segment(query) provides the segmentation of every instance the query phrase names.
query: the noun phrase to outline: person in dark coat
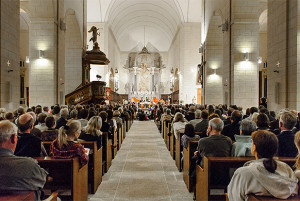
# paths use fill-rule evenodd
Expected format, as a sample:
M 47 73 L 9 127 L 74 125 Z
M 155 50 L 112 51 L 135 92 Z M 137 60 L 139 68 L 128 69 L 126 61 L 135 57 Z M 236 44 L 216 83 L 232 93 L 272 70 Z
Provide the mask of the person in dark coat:
M 233 141 L 235 141 L 235 139 L 234 135 L 240 135 L 240 122 L 242 118 L 242 117 L 241 113 L 237 110 L 236 110 L 232 112 L 230 120 L 231 122 L 231 124 L 225 126 L 222 132 L 223 135 L 227 136 Z
M 60 113 L 60 117 L 56 122 L 56 129 L 60 129 L 59 128 L 66 125 L 67 124 L 67 120 L 69 113 L 67 108 L 65 108 L 61 110 Z
M 295 144 L 294 143 L 294 134 L 292 130 L 296 124 L 297 118 L 296 120 L 296 116 L 293 113 L 289 112 L 284 112 L 280 115 L 279 126 L 281 131 L 279 135 L 277 135 L 279 142 L 278 158 L 279 157 L 296 157 L 298 152 L 298 151 Z
M 19 117 L 17 122 L 19 130 L 19 135 L 17 145 L 15 151 L 15 155 L 18 156 L 37 157 L 41 156 L 41 139 L 37 137 L 30 133 L 33 128 L 34 124 L 34 120 L 32 116 L 31 115 L 27 113 L 20 116 Z

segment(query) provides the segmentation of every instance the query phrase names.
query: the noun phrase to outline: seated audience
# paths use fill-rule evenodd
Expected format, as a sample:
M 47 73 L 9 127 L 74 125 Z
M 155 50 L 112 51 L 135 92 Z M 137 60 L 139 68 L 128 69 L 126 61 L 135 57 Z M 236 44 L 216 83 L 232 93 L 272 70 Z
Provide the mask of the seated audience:
M 230 138 L 233 142 L 235 140 L 234 135 L 240 135 L 240 122 L 242 118 L 242 117 L 241 113 L 237 110 L 236 110 L 232 112 L 231 117 L 230 119 L 231 123 L 225 126 L 222 132 L 223 135 L 230 137 Z
M 244 119 L 241 123 L 240 135 L 235 135 L 235 143 L 233 143 L 232 150 L 232 156 L 239 157 L 252 156 L 251 151 L 251 135 L 256 129 L 256 124 L 252 121 L 250 121 L 246 119 Z
M 35 127 L 36 126 L 37 118 L 36 114 L 32 111 L 30 112 L 26 112 L 29 114 L 33 117 L 34 127 L 32 128 L 31 133 L 33 135 L 39 138 L 41 138 L 41 133 L 42 133 L 39 129 Z
M 47 127 L 45 123 L 45 118 L 46 120 L 47 116 L 45 113 L 40 113 L 38 116 L 37 121 L 38 119 L 38 125 L 37 125 L 34 127 L 38 129 L 42 132 L 44 131 L 47 130 Z
M 78 119 L 79 117 L 79 121 L 81 124 L 81 126 L 82 128 L 86 126 L 88 122 L 88 114 L 89 116 L 88 110 L 84 109 L 82 109 L 79 111 L 79 115 Z
M 263 113 L 259 114 L 257 117 L 257 121 L 256 126 L 257 124 L 257 130 L 266 130 L 270 131 L 269 124 L 270 126 L 270 122 L 269 119 L 267 115 Z
M 185 126 L 187 123 L 187 122 L 182 113 L 178 112 L 175 115 L 174 119 L 172 123 L 172 132 L 174 133 L 175 139 L 177 139 L 179 135 L 179 133 L 184 131 L 185 127 Z
M 65 126 L 61 126 L 59 130 L 57 139 L 56 139 L 51 143 L 50 150 L 50 155 L 51 157 L 60 158 L 72 158 L 77 156 L 80 158 L 80 162 L 81 166 L 83 166 L 88 163 L 88 156 L 83 146 L 77 142 L 77 138 L 80 136 L 81 130 L 81 125 L 79 121 L 75 120 L 70 120 Z
M 48 106 L 44 106 L 43 109 L 43 113 L 47 115 L 48 117 L 50 115 L 49 111 L 49 107 Z
M 41 195 L 41 191 L 46 181 L 48 173 L 42 168 L 41 168 L 33 158 L 15 156 L 14 153 L 17 143 L 18 139 L 17 134 L 17 128 L 11 121 L 5 120 L 0 122 L 0 165 L 1 169 L 0 174 L 0 191 L 4 192 L 13 191 L 35 191 L 35 200 L 40 200 Z
M 0 121 L 3 120 L 7 120 L 5 119 L 6 109 L 5 108 L 0 108 Z
M 78 118 L 78 111 L 76 109 L 72 109 L 74 110 L 71 110 L 69 117 L 70 117 L 70 120 L 77 120 Z
M 60 129 L 59 128 L 66 125 L 67 124 L 67 120 L 69 113 L 68 109 L 66 108 L 62 108 L 64 109 L 61 109 L 60 113 L 60 117 L 56 122 L 56 129 Z M 55 118 L 55 114 L 53 117 Z
M 194 128 L 194 126 L 193 125 L 188 123 L 188 124 L 185 125 L 184 134 L 182 137 L 182 146 L 185 148 L 187 148 L 187 142 L 190 141 L 197 141 L 201 138 L 197 135 L 195 135 Z
M 187 121 L 191 121 L 191 120 L 195 119 L 195 106 L 193 105 L 191 106 L 190 106 L 189 110 L 186 116 L 185 117 Z
M 171 111 L 170 109 L 166 109 L 166 113 L 162 114 L 161 119 L 161 125 L 163 125 L 163 122 L 166 121 L 171 121 L 172 120 Z
M 101 148 L 102 144 L 102 134 L 100 130 L 102 126 L 102 121 L 101 117 L 97 116 L 93 116 L 88 122 L 87 126 L 83 128 L 82 127 L 82 131 L 79 137 L 79 139 L 86 141 L 96 141 L 97 143 L 97 147 L 98 149 Z
M 208 126 L 208 111 L 206 110 L 202 110 L 201 115 L 201 122 L 197 124 L 196 124 L 195 128 L 195 132 L 199 132 L 201 133 L 200 137 L 202 138 L 203 137 L 207 137 L 206 133 Z
M 252 133 L 252 137 L 251 152 L 255 156 L 256 160 L 247 162 L 243 167 L 237 169 L 234 174 L 228 187 L 228 192 L 229 200 L 240 201 L 247 200 L 247 195 L 252 193 L 258 195 L 271 196 L 275 197 L 279 199 L 286 199 L 293 194 L 297 194 L 298 186 L 297 184 L 298 180 L 295 175 L 291 168 L 287 164 L 273 158 L 276 154 L 278 149 L 278 140 L 275 134 L 265 130 L 259 130 Z
M 112 110 L 108 109 L 110 110 L 107 110 L 107 115 L 108 113 L 107 120 L 107 121 L 111 128 L 114 128 L 114 131 L 117 131 L 117 124 L 115 119 L 113 119 L 113 114 Z
M 245 118 L 248 120 L 252 120 L 253 116 L 254 113 L 258 113 L 258 108 L 256 107 L 251 107 L 249 111 L 250 114 L 249 117 Z
M 188 122 L 194 126 L 195 129 L 196 124 L 200 123 L 202 121 L 201 118 L 201 111 L 200 110 L 196 110 L 195 113 L 195 119 L 194 119 Z
M 45 123 L 47 127 L 47 131 L 46 129 L 43 133 L 42 131 L 42 135 L 41 137 L 42 141 L 52 141 L 56 139 L 58 135 L 58 130 L 56 128 L 56 122 L 54 118 L 55 117 L 50 116 L 46 118 Z
M 108 114 L 104 111 L 101 111 L 99 115 L 101 117 L 102 121 L 102 126 L 100 130 L 102 132 L 107 132 L 110 134 L 108 135 L 110 139 L 112 139 L 113 131 L 111 126 L 110 128 L 110 126 L 107 122 L 107 118 Z
M 19 129 L 19 137 L 15 152 L 15 155 L 19 156 L 36 157 L 42 156 L 41 155 L 41 139 L 33 135 L 31 132 L 34 126 L 34 120 L 32 116 L 27 113 L 20 116 L 19 116 L 17 124 Z

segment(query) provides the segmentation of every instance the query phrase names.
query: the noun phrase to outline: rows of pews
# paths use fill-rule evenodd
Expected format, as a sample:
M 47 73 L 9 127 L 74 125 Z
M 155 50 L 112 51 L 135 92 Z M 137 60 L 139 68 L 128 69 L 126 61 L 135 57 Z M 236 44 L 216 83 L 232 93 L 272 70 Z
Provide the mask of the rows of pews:
M 230 181 L 230 178 L 233 174 L 235 169 L 243 166 L 247 161 L 254 160 L 254 157 L 203 157 L 203 168 L 199 165 L 196 166 L 196 188 L 195 193 L 197 201 L 209 201 L 207 200 L 216 201 L 223 201 L 228 200 L 227 193 L 227 187 Z M 194 155 L 194 153 L 197 149 L 198 141 L 189 141 L 187 144 L 187 148 L 183 148 L 181 138 L 183 136 L 183 132 L 179 134 L 177 140 L 174 134 L 171 130 L 171 121 L 164 121 L 162 124 L 161 134 L 163 138 L 167 148 L 170 152 L 171 157 L 175 160 L 175 163 L 178 169 L 178 171 L 183 172 L 183 179 L 190 193 L 193 191 L 191 184 L 191 180 L 189 174 L 190 161 Z M 248 201 L 274 201 L 279 199 L 264 196 L 248 195 Z M 279 157 L 279 160 L 284 162 L 293 167 L 295 163 L 296 159 L 295 158 Z M 221 177 L 228 178 L 226 182 L 222 184 L 214 184 L 212 179 L 217 177 Z M 289 198 L 288 200 L 300 200 L 300 191 L 298 196 L 294 196 Z M 202 133 L 195 133 L 201 136 L 202 136 Z M 180 159 L 183 155 L 183 161 Z M 215 171 L 220 169 L 223 171 Z
M 112 160 L 116 157 L 117 151 L 121 149 L 121 145 L 133 123 L 133 116 L 127 121 L 123 121 L 123 125 L 117 128 L 113 135 L 112 139 L 109 138 L 108 133 L 102 133 L 102 147 L 98 150 L 96 141 L 86 141 L 78 140 L 85 148 L 89 148 L 89 163 L 81 167 L 80 168 L 79 158 L 77 157 L 70 159 L 59 159 L 48 157 L 39 157 L 35 158 L 41 167 L 48 171 L 50 179 L 45 183 L 43 190 L 45 194 L 50 196 L 46 201 L 56 201 L 58 196 L 61 200 L 88 201 L 88 193 L 94 194 L 97 190 L 102 181 L 102 176 L 108 171 L 112 164 Z M 32 198 L 33 192 L 17 192 L 14 194 L 0 196 L 0 201 L 10 201 L 33 200 Z M 51 141 L 47 142 L 42 142 L 49 156 Z

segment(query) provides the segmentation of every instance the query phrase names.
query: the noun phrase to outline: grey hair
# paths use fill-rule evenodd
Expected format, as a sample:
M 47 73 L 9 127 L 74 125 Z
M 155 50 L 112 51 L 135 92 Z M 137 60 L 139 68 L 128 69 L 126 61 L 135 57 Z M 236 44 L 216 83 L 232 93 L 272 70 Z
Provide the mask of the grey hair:
M 245 135 L 251 135 L 252 132 L 256 130 L 256 125 L 254 121 L 249 121 L 251 120 L 244 119 L 243 121 L 242 119 L 241 126 L 242 134 Z
M 201 116 L 201 110 L 196 110 L 195 112 L 195 116 L 196 118 L 200 118 Z
M 75 109 L 73 109 L 70 113 L 70 118 L 77 118 L 78 114 L 78 111 Z
M 69 113 L 68 108 L 64 108 L 62 109 L 61 109 L 60 113 L 60 117 L 67 118 Z
M 281 121 L 284 127 L 285 128 L 291 130 L 292 130 L 295 125 L 296 125 L 297 119 L 297 118 L 293 113 L 289 112 L 283 112 L 282 114 L 281 112 L 280 119 L 280 123 Z
M 2 120 L 4 121 L 0 121 L 0 144 L 4 143 L 4 142 L 8 141 L 13 134 L 17 134 L 17 131 L 18 129 L 16 125 L 12 123 L 8 120 Z
M 37 118 L 35 113 L 33 112 L 26 112 L 29 114 L 33 117 L 33 120 L 35 123 Z
M 252 121 L 256 123 L 257 125 L 257 116 L 260 114 L 258 112 L 254 112 L 252 115 Z
M 224 126 L 224 122 L 219 118 L 214 118 L 209 121 L 209 126 L 208 124 L 209 128 L 211 125 L 212 129 L 213 129 L 219 132 L 223 130 Z

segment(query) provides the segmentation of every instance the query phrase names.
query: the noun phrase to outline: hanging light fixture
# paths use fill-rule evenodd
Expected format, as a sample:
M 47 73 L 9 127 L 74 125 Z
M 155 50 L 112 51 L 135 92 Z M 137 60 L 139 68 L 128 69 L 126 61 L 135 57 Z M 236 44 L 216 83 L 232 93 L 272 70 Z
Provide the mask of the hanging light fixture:
M 147 61 L 148 57 L 150 54 L 148 50 L 145 45 L 145 25 L 144 27 L 144 46 L 139 54 L 140 56 L 141 54 L 141 60 L 142 66 L 147 66 Z

